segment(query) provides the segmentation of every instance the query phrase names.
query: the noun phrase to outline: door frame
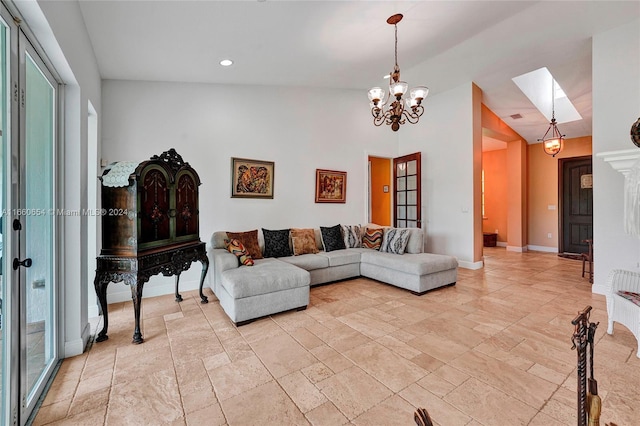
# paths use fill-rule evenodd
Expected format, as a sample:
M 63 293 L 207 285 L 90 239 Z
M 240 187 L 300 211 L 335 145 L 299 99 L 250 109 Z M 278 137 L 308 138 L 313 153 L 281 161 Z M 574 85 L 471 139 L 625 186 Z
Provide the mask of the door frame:
M 564 175 L 563 170 L 564 164 L 570 161 L 591 160 L 592 164 L 592 172 L 593 170 L 593 155 L 582 155 L 584 156 L 579 156 L 563 158 L 558 158 L 558 232 L 558 253 L 561 254 L 565 252 L 564 247 L 564 213 Z M 593 219 L 593 212 L 592 214 L 592 221 Z M 592 226 L 593 228 L 593 221 Z

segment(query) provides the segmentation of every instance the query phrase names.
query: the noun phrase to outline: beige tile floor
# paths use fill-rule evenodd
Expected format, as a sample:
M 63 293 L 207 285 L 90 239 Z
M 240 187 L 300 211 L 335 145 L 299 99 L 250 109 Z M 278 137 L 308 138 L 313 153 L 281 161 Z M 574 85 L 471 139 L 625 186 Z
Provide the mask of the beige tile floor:
M 145 344 L 131 345 L 133 315 L 131 303 L 110 304 L 110 340 L 92 345 L 83 355 L 64 360 L 35 420 L 35 425 L 270 425 L 343 425 L 411 425 L 416 407 L 426 407 L 438 425 L 576 425 L 576 352 L 571 350 L 572 318 L 587 305 L 593 306 L 592 321 L 601 322 L 596 334 L 595 375 L 602 400 L 602 424 L 613 421 L 619 425 L 640 425 L 640 359 L 635 357 L 636 341 L 626 328 L 618 324 L 614 336 L 607 335 L 605 297 L 592 294 L 587 279 L 580 276 L 581 262 L 546 253 L 511 253 L 502 248 L 485 249 L 486 268 L 475 271 L 460 269 L 457 285 L 420 296 L 364 278 L 311 288 L 310 307 L 305 311 L 280 314 L 237 328 L 230 322 L 213 296 L 209 304 L 200 305 L 196 292 L 184 292 L 185 300 L 178 305 L 170 295 L 145 299 L 143 306 Z

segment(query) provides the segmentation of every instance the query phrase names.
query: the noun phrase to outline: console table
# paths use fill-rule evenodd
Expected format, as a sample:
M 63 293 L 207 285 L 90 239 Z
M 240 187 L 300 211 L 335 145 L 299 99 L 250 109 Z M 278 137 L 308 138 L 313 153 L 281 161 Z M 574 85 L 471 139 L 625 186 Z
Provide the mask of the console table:
M 98 334 L 96 341 L 100 342 L 108 339 L 108 314 L 106 292 L 109 282 L 123 282 L 130 286 L 134 309 L 134 317 L 135 323 L 132 343 L 140 344 L 144 341 L 140 327 L 140 316 L 143 288 L 144 284 L 154 275 L 175 276 L 175 300 L 180 303 L 183 299 L 179 292 L 179 281 L 181 272 L 189 269 L 192 262 L 198 261 L 202 262 L 202 269 L 199 290 L 201 303 L 208 303 L 208 298 L 203 293 L 203 284 L 209 265 L 205 243 L 198 244 L 166 250 L 155 250 L 134 257 L 101 256 L 97 257 L 97 268 L 94 284 L 104 322 L 104 326 Z
M 110 282 L 123 282 L 131 287 L 135 321 L 133 343 L 139 344 L 144 341 L 140 328 L 140 314 L 144 284 L 154 275 L 175 276 L 175 295 L 177 303 L 183 300 L 179 292 L 180 273 L 189 269 L 192 263 L 198 261 L 202 263 L 199 292 L 202 303 L 208 303 L 208 299 L 202 292 L 203 284 L 209 265 L 205 243 L 200 241 L 199 230 L 198 187 L 201 183 L 196 172 L 173 148 L 142 162 L 116 162 L 107 167 L 101 176 L 102 224 L 102 249 L 98 257 L 94 284 L 104 322 L 104 326 L 95 340 L 100 342 L 108 339 L 107 287 Z

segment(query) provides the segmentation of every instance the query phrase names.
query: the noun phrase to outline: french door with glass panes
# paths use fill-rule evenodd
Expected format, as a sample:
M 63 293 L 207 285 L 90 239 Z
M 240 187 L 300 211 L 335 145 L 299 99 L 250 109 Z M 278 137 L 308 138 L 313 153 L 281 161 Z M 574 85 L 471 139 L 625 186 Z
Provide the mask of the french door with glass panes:
M 0 283 L 2 303 L 0 307 L 1 321 L 0 328 L 2 367 L 1 371 L 2 401 L 2 414 L 0 424 L 25 425 L 32 413 L 59 358 L 57 325 L 58 311 L 58 282 L 56 274 L 56 235 L 55 206 L 58 84 L 21 27 L 18 20 L 14 19 L 2 4 L 0 14 L 0 61 L 1 65 L 0 96 L 1 105 L 0 124 L 2 146 L 0 150 L 0 228 L 2 252 Z
M 422 224 L 421 217 L 421 153 L 419 152 L 393 159 L 394 181 L 395 185 L 394 210 L 394 227 L 416 227 L 421 228 Z

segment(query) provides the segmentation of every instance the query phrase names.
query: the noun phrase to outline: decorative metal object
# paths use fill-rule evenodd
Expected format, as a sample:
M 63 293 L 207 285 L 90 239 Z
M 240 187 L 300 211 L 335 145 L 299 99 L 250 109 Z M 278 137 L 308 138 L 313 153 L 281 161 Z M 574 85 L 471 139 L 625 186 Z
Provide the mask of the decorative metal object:
M 593 350 L 595 331 L 599 323 L 593 323 L 589 321 L 592 306 L 587 306 L 583 311 L 579 312 L 578 316 L 573 319 L 571 323 L 575 328 L 571 339 L 573 344 L 572 349 L 577 349 L 577 422 L 578 426 L 597 425 L 600 414 L 600 409 L 599 398 L 597 394 L 597 383 L 594 378 L 593 367 Z M 589 364 L 590 368 L 589 389 L 589 395 L 587 395 L 587 348 L 589 348 Z
M 400 79 L 400 69 L 398 65 L 397 52 L 397 25 L 403 18 L 403 14 L 397 14 L 387 18 L 387 23 L 395 26 L 395 66 L 389 77 L 389 96 L 385 99 L 385 90 L 379 87 L 374 87 L 369 90 L 368 95 L 371 104 L 371 112 L 374 118 L 374 125 L 379 126 L 383 124 L 390 125 L 393 131 L 397 131 L 401 125 L 407 122 L 414 124 L 418 122 L 420 117 L 424 113 L 424 108 L 421 104 L 422 100 L 428 95 L 429 89 L 424 86 L 418 86 L 410 90 L 410 99 L 406 99 L 406 109 L 402 97 L 406 92 L 408 88 L 408 84 Z
M 638 118 L 638 119 L 631 127 L 630 134 L 632 142 L 637 146 L 640 147 L 640 118 Z
M 542 142 L 544 151 L 545 153 L 554 157 L 563 149 L 563 144 L 565 135 L 562 135 L 557 127 L 555 116 L 555 80 L 552 79 L 552 119 L 547 130 L 542 138 L 537 140 Z

